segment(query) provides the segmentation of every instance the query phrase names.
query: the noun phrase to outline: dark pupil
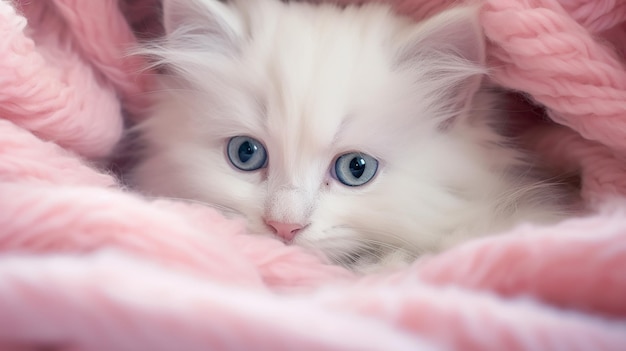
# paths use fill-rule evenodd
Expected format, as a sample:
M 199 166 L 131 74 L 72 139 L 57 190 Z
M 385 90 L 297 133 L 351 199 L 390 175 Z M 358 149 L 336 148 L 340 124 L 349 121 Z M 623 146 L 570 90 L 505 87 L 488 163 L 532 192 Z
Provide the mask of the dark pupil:
M 249 161 L 257 150 L 257 146 L 252 143 L 248 141 L 247 141 L 243 143 L 242 143 L 238 150 L 238 155 L 241 162 L 245 163 Z
M 356 157 L 351 160 L 350 165 L 350 170 L 352 174 L 355 178 L 360 178 L 363 174 L 365 169 L 366 163 L 364 159 L 360 157 Z

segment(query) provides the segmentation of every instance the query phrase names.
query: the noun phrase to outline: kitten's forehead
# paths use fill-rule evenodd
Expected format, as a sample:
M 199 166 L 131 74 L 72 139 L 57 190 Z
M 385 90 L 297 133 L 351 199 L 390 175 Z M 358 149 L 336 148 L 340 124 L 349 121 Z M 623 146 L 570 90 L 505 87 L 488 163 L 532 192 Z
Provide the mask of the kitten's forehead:
M 352 130 L 372 122 L 364 120 L 366 116 L 356 112 L 371 103 L 371 98 L 379 98 L 390 79 L 392 54 L 385 41 L 393 34 L 385 27 L 384 12 L 372 11 L 371 17 L 346 11 L 315 9 L 303 7 L 301 11 L 295 9 L 259 14 L 257 20 L 251 20 L 251 41 L 244 51 L 244 61 L 259 79 L 259 91 L 265 106 L 265 124 L 270 144 L 274 144 L 284 151 L 285 165 L 292 165 L 303 157 L 314 159 L 339 147 L 349 134 L 363 134 Z M 352 143 L 359 144 L 355 138 L 350 138 Z

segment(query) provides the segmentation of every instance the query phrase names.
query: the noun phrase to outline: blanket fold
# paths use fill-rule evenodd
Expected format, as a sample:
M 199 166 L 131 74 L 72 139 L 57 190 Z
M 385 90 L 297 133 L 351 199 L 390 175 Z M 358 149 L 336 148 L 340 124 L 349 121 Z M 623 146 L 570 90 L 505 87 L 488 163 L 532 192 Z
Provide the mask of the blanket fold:
M 481 20 L 489 42 L 488 55 L 493 81 L 523 96 L 555 123 L 535 123 L 534 108 L 519 115 L 533 125 L 523 137 L 527 144 L 559 170 L 581 173 L 581 196 L 591 213 L 548 227 L 524 225 L 502 235 L 478 239 L 438 255 L 424 257 L 407 268 L 362 277 L 326 262 L 321 256 L 267 237 L 248 235 L 243 224 L 204 206 L 177 200 L 145 198 L 124 188 L 113 175 L 95 166 L 111 153 L 122 135 L 125 119 L 144 118 L 145 97 L 151 86 L 151 73 L 142 71 L 142 59 L 125 54 L 137 41 L 132 28 L 154 30 L 156 0 L 54 0 L 48 1 L 0 0 L 0 275 L 0 350 L 32 350 L 47 347 L 63 350 L 329 350 L 624 350 L 626 343 L 626 202 L 626 135 L 626 2 L 611 0 L 484 0 Z M 398 11 L 420 20 L 456 2 L 432 0 L 386 0 Z M 365 0 L 337 0 L 346 4 Z

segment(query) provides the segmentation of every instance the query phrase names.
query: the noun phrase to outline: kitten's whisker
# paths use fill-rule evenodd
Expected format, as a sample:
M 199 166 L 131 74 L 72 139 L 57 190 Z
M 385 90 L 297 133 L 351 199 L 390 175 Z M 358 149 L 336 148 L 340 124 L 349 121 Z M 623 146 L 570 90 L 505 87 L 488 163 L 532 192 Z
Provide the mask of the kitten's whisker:
M 366 238 L 360 238 L 356 237 L 358 238 L 354 238 L 355 241 L 366 244 L 370 246 L 374 246 L 388 249 L 397 250 L 404 250 L 402 246 L 378 240 Z
M 503 193 L 496 199 L 500 200 L 504 200 L 507 202 L 516 202 L 520 199 L 527 195 L 531 192 L 539 190 L 552 188 L 554 185 L 553 183 L 541 182 L 534 182 L 536 183 L 529 184 L 521 187 L 513 188 L 509 191 Z
M 370 238 L 373 237 L 380 237 L 393 239 L 393 241 L 400 242 L 399 246 L 406 248 L 407 252 L 423 252 L 424 250 L 416 246 L 414 242 L 410 241 L 395 233 L 387 231 L 376 230 L 368 229 L 369 228 L 349 227 L 358 233 L 368 234 Z M 419 235 L 417 232 L 414 234 Z
M 355 240 L 355 238 L 337 237 L 328 237 L 314 242 L 314 247 L 323 251 L 326 256 L 332 261 L 345 267 L 350 269 L 350 265 L 355 263 L 359 256 L 363 252 L 369 252 L 371 249 L 371 245 L 366 245 Z M 341 247 L 349 248 L 349 250 L 338 250 L 338 248 L 343 248 Z
M 362 241 L 366 240 L 370 240 L 370 242 L 377 242 L 382 243 L 384 242 L 371 238 L 378 237 L 385 237 L 390 238 L 399 243 L 398 245 L 385 242 L 388 245 L 396 245 L 398 249 L 401 248 L 408 253 L 415 252 L 425 252 L 426 250 L 417 246 L 414 242 L 408 240 L 399 235 L 392 232 L 378 230 L 374 230 L 370 228 L 365 228 L 353 226 L 342 225 L 329 228 L 333 230 L 338 229 L 347 229 L 355 232 L 359 234 L 367 234 L 369 237 L 363 237 L 363 235 L 360 235 L 356 238 L 348 238 L 351 240 L 355 240 L 357 239 Z
M 396 253 L 400 253 L 408 257 L 416 258 L 420 255 L 416 253 L 417 249 L 412 251 L 407 248 L 400 245 L 391 244 L 389 243 L 377 240 L 365 239 L 369 245 L 373 245 L 376 249 L 376 257 L 381 260 L 385 258 L 388 255 Z M 424 250 L 419 250 L 419 252 L 426 251 Z
M 317 247 L 325 251 L 327 255 L 332 261 L 349 268 L 354 268 L 354 265 L 365 264 L 374 264 L 383 260 L 390 254 L 397 252 L 401 252 L 415 257 L 414 251 L 411 251 L 401 245 L 361 236 L 353 237 L 328 237 L 315 243 Z M 342 252 L 336 249 L 343 246 L 350 249 Z M 336 226 L 331 229 L 345 228 L 349 228 L 346 226 Z M 324 250 L 325 246 L 327 248 L 334 248 L 335 250 Z

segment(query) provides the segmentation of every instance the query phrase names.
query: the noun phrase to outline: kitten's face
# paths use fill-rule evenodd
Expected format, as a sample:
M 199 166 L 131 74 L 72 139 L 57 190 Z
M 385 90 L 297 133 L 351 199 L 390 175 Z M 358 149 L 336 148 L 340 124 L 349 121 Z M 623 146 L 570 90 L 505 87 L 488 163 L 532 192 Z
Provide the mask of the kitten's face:
M 443 130 L 441 123 L 457 115 L 473 89 L 463 82 L 477 70 L 454 54 L 451 62 L 459 71 L 441 73 L 436 63 L 446 60 L 426 50 L 422 58 L 432 69 L 417 68 L 413 52 L 475 26 L 470 12 L 458 14 L 444 22 L 453 30 L 438 30 L 436 24 L 423 26 L 421 35 L 416 26 L 394 17 L 380 7 L 343 10 L 299 4 L 286 5 L 275 0 L 243 1 L 232 9 L 214 1 L 165 1 L 166 25 L 172 41 L 157 53 L 173 68 L 174 78 L 164 80 L 166 93 L 160 97 L 155 114 L 142 127 L 150 153 L 133 175 L 142 188 L 161 195 L 196 199 L 244 214 L 252 232 L 279 236 L 282 240 L 323 250 L 330 258 L 345 262 L 363 250 L 371 251 L 402 246 L 414 252 L 436 247 L 439 239 L 427 233 L 446 231 L 445 210 L 458 202 L 447 193 L 460 169 L 467 169 L 464 158 L 446 161 L 460 151 Z M 458 85 L 471 92 L 454 89 Z

